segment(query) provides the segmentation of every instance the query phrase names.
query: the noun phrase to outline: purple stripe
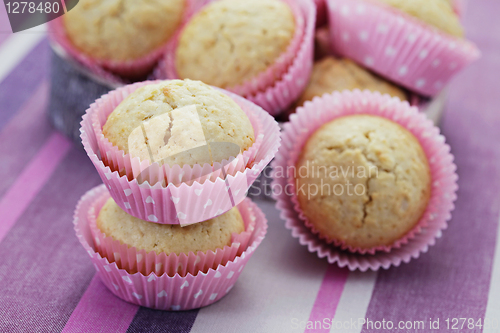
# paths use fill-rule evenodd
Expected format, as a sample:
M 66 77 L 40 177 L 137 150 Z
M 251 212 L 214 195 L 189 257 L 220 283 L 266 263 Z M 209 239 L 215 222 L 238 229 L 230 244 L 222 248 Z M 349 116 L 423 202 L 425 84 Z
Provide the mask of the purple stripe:
M 0 243 L 32 200 L 38 193 L 59 163 L 62 158 L 66 155 L 71 145 L 69 141 L 59 133 L 53 133 L 38 153 L 25 167 L 20 175 L 12 185 L 0 201 L 0 215 L 2 218 L 0 221 Z
M 314 304 L 310 314 L 309 321 L 315 324 L 318 322 L 320 323 L 313 329 L 306 329 L 305 332 L 328 332 L 331 330 L 322 328 L 323 320 L 326 318 L 334 318 L 339 301 L 349 274 L 349 270 L 346 268 L 340 268 L 336 265 L 329 265 L 324 277 Z
M 135 317 L 127 331 L 127 333 L 147 333 L 151 332 L 164 333 L 189 333 L 193 325 L 199 310 L 195 310 L 178 312 L 170 312 L 154 310 L 141 307 Z
M 74 234 L 72 222 L 73 211 L 80 196 L 89 189 L 101 183 L 100 178 L 85 153 L 73 147 L 24 213 L 0 244 L 0 328 L 0 332 L 60 332 L 63 328 L 94 275 L 95 270 L 86 253 L 82 248 Z
M 97 275 L 95 275 L 67 323 L 62 332 L 67 333 L 92 332 L 113 332 L 115 333 L 126 332 L 128 328 L 139 308 L 138 306 L 123 301 L 112 294 L 101 281 Z
M 25 58 L 0 84 L 0 129 L 2 129 L 9 120 L 22 106 L 32 95 L 43 80 L 48 77 L 49 51 L 48 41 L 44 38 Z
M 500 43 L 497 34 L 489 34 L 484 31 L 500 31 L 500 22 L 497 17 L 500 10 L 500 1 L 476 0 L 467 13 L 466 27 L 472 40 L 477 41 L 483 53 L 483 59 L 461 74 L 451 87 L 448 111 L 443 123 L 443 131 L 455 155 L 460 177 L 459 183 L 460 189 L 455 211 L 443 238 L 418 260 L 387 271 L 380 271 L 367 314 L 369 320 L 424 320 L 428 326 L 429 318 L 440 318 L 442 331 L 448 332 L 443 321 L 447 318 L 461 317 L 478 319 L 484 317 L 488 294 L 498 224 L 500 192 L 500 132 L 497 127 L 500 123 L 498 85 Z
M 49 123 L 45 112 L 48 101 L 48 84 L 44 81 L 36 90 L 32 97 L 27 101 L 0 133 L 0 156 L 2 156 L 2 163 L 0 163 L 0 174 L 9 176 L 3 177 L 0 183 L 0 199 L 4 195 L 7 190 L 14 182 L 23 169 L 25 165 L 29 162 L 42 146 L 53 130 Z

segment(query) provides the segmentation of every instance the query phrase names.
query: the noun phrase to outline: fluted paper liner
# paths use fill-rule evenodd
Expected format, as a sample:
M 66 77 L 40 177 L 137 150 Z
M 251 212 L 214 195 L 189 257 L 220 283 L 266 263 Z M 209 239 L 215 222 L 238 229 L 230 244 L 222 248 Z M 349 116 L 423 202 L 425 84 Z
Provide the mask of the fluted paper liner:
M 120 77 L 131 78 L 143 77 L 152 71 L 156 65 L 158 61 L 163 55 L 165 51 L 165 44 L 159 46 L 147 54 L 139 58 L 132 60 L 123 61 L 100 59 L 96 59 L 84 53 L 76 47 L 72 43 L 67 35 L 62 17 L 60 17 L 49 22 L 49 36 L 53 45 L 55 45 L 60 51 L 64 53 L 65 58 L 73 60 L 82 65 L 92 73 L 108 81 L 115 83 L 123 83 L 124 79 Z M 195 5 L 197 0 L 186 0 L 183 18 L 179 25 L 179 28 L 191 13 Z
M 104 191 L 101 195 L 95 198 L 92 204 L 92 208 L 88 212 L 88 222 L 93 237 L 96 250 L 102 257 L 106 257 L 111 262 L 116 262 L 118 267 L 125 270 L 130 273 L 134 273 L 139 272 L 146 276 L 153 272 L 157 275 L 167 274 L 169 277 L 178 274 L 185 277 L 188 273 L 195 275 L 200 271 L 207 273 L 209 268 L 215 269 L 220 265 L 226 265 L 227 262 L 234 260 L 236 256 L 241 254 L 247 248 L 250 237 L 255 227 L 255 220 L 250 219 L 244 220 L 245 226 L 245 231 L 239 233 L 233 233 L 230 247 L 226 246 L 215 251 L 211 251 L 183 254 L 178 255 L 174 254 L 166 255 L 165 253 L 157 254 L 153 251 L 138 250 L 112 238 L 101 232 L 97 226 L 97 217 L 99 212 L 110 197 L 108 191 Z
M 232 260 L 228 261 L 224 264 L 217 265 L 215 269 L 211 267 L 204 271 L 200 270 L 194 275 L 188 272 L 184 277 L 179 274 L 169 276 L 166 272 L 160 275 L 153 272 L 147 275 L 138 272 L 130 274 L 127 270 L 119 268 L 116 262 L 110 263 L 106 257 L 102 257 L 96 250 L 89 223 L 89 212 L 95 208 L 96 201 L 106 193 L 105 185 L 101 185 L 91 190 L 84 195 L 77 206 L 74 217 L 74 224 L 77 237 L 91 258 L 99 276 L 108 289 L 118 297 L 128 302 L 153 309 L 178 311 L 199 308 L 209 305 L 219 300 L 229 292 L 236 282 L 244 267 L 264 238 L 267 231 L 267 221 L 261 210 L 248 199 L 242 202 L 238 207 L 247 226 L 254 223 L 255 227 L 249 238 L 247 247 Z M 170 271 L 170 267 L 164 270 Z
M 409 130 L 419 141 L 428 159 L 432 178 L 431 196 L 426 210 L 420 220 L 412 230 L 390 247 L 380 247 L 366 253 L 360 253 L 360 249 L 350 248 L 341 243 L 321 238 L 301 211 L 296 195 L 289 196 L 284 193 L 273 193 L 273 197 L 277 200 L 276 206 L 281 212 L 280 216 L 286 221 L 286 227 L 292 231 L 292 235 L 311 252 L 316 252 L 320 258 L 326 257 L 330 263 L 337 262 L 339 266 L 354 270 L 359 269 L 363 271 L 370 269 L 377 270 L 381 267 L 399 266 L 403 262 L 408 262 L 413 258 L 417 258 L 431 246 L 446 228 L 456 199 L 457 181 L 456 167 L 448 145 L 436 126 L 414 107 L 396 98 L 367 91 L 354 90 L 340 93 L 327 94 L 320 98 L 316 97 L 312 102 L 308 102 L 293 115 L 285 126 L 283 137 L 284 144 L 272 164 L 273 170 L 279 169 L 286 170 L 286 166 L 295 166 L 299 154 L 310 135 L 322 125 L 342 116 L 358 114 L 369 114 L 384 117 L 397 123 Z M 273 187 L 284 188 L 288 185 L 294 188 L 288 192 L 295 193 L 294 181 L 285 177 L 276 178 L 273 171 Z
M 326 0 L 314 0 L 314 5 L 315 3 L 317 13 L 316 26 L 320 27 L 327 23 L 327 17 Z
M 295 36 L 287 50 L 268 70 L 255 78 L 237 87 L 232 87 L 227 89 L 244 97 L 262 107 L 272 115 L 276 115 L 285 110 L 300 96 L 309 80 L 312 69 L 314 45 L 314 33 L 316 18 L 316 9 L 312 0 L 298 0 L 294 1 L 286 0 L 293 10 L 297 24 Z M 175 55 L 180 33 L 167 45 L 165 57 L 154 72 L 157 78 L 179 79 L 175 66 Z M 281 70 L 281 76 L 278 80 L 275 74 Z
M 123 87 L 111 92 L 97 100 L 86 112 L 88 118 L 83 120 L 91 123 L 102 160 L 111 170 L 126 174 L 129 179 L 140 178 L 147 181 L 153 185 L 157 182 L 163 182 L 164 187 L 168 183 L 179 184 L 185 182 L 190 184 L 195 180 L 202 183 L 207 179 L 214 181 L 217 177 L 224 178 L 226 174 L 234 174 L 238 171 L 242 171 L 253 164 L 257 153 L 263 142 L 265 133 L 263 134 L 262 121 L 272 119 L 261 112 L 261 117 L 255 114 L 257 108 L 243 99 L 233 94 L 232 95 L 221 89 L 219 90 L 229 95 L 242 109 L 248 117 L 254 130 L 255 143 L 241 154 L 213 164 L 196 165 L 192 167 L 186 165 L 182 167 L 175 165 L 152 163 L 146 160 L 140 161 L 138 157 L 133 158 L 112 144 L 103 134 L 102 130 L 108 117 L 123 100 L 137 89 L 147 85 L 162 82 L 160 81 L 145 81 Z
M 234 94 L 221 90 L 234 100 L 248 116 L 254 129 L 256 141 L 249 149 L 235 157 L 220 163 L 190 166 L 168 166 L 132 158 L 112 145 L 102 134 L 102 128 L 108 116 L 120 102 L 139 87 L 153 83 L 148 81 L 122 87 L 105 95 L 88 109 L 82 120 L 81 135 L 84 147 L 102 179 L 110 191 L 112 197 L 123 210 L 131 215 L 144 220 L 158 223 L 186 225 L 206 220 L 225 213 L 244 199 L 247 191 L 259 174 L 274 156 L 280 145 L 280 135 L 278 123 L 266 112 L 254 104 Z M 140 182 L 134 178 L 138 175 L 147 180 Z
M 440 92 L 449 81 L 453 77 L 468 65 L 480 57 L 480 52 L 474 44 L 466 40 L 449 35 L 434 28 L 403 12 L 376 1 L 370 0 L 327 0 L 330 34 L 333 49 L 335 53 L 352 59 L 382 76 L 401 85 L 414 92 L 427 96 L 433 96 Z

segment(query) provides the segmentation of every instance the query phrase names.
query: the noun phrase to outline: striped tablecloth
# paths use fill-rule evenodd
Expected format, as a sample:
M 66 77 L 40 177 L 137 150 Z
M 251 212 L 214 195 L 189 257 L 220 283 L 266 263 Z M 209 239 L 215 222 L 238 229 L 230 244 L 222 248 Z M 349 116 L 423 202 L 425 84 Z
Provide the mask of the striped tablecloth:
M 482 318 L 500 321 L 500 238 L 499 234 L 500 164 L 500 0 L 476 0 L 470 3 L 465 20 L 468 36 L 478 44 L 484 53 L 482 60 L 470 67 L 453 82 L 446 114 L 442 127 L 456 157 L 460 179 L 459 199 L 448 229 L 433 247 L 419 259 L 398 268 L 365 273 L 353 272 L 332 265 L 310 253 L 295 240 L 285 228 L 272 203 L 259 202 L 270 222 L 269 234 L 250 262 L 232 291 L 218 303 L 200 310 L 176 313 L 154 311 L 125 303 L 108 292 L 95 274 L 94 268 L 73 233 L 72 216 L 76 202 L 84 192 L 101 182 L 85 154 L 52 129 L 47 120 L 49 48 L 44 33 L 11 34 L 4 8 L 0 3 L 0 168 L 2 176 L 0 180 L 0 332 L 329 332 L 328 325 L 319 326 L 317 322 L 327 320 L 343 324 L 345 328 L 330 331 L 349 332 L 393 331 L 356 325 L 358 318 L 365 318 L 374 324 L 391 321 L 395 327 L 423 320 L 425 327 L 418 332 L 448 332 L 446 319 L 452 327 L 453 318 L 468 318 L 462 332 L 481 332 L 476 320 Z M 429 320 L 435 325 L 438 318 L 440 330 L 431 330 Z M 474 329 L 468 329 L 469 318 L 474 319 Z M 309 320 L 317 329 L 304 328 Z M 484 329 L 484 332 L 499 332 L 500 329 Z M 414 332 L 415 328 L 399 330 Z

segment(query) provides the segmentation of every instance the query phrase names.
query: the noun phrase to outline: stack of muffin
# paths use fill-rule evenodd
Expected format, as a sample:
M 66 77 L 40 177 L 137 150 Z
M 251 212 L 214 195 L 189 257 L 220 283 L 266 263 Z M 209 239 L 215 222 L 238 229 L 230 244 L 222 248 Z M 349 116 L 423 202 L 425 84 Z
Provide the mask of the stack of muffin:
M 82 123 L 82 140 L 87 151 L 109 191 L 103 187 L 93 190 L 83 199 L 76 212 L 85 218 L 76 220 L 78 235 L 85 235 L 82 229 L 90 230 L 91 240 L 81 238 L 83 244 L 91 251 L 95 263 L 102 266 L 101 277 L 108 287 L 121 298 L 145 306 L 163 309 L 183 310 L 208 305 L 220 299 L 234 282 L 246 262 L 266 232 L 266 221 L 259 209 L 244 197 L 253 180 L 273 157 L 279 145 L 279 126 L 264 110 L 237 96 L 211 87 L 199 81 L 183 80 L 146 82 L 125 87 L 104 96 L 90 107 Z M 217 279 L 231 266 L 224 281 Z M 272 141 L 263 143 L 264 136 Z

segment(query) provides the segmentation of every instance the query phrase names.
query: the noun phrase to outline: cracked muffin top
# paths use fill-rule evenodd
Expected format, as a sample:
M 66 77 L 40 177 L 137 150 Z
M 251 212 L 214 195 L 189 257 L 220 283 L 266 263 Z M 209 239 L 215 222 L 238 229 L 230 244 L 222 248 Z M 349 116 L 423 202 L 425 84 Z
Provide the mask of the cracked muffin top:
M 408 100 L 404 91 L 387 81 L 369 72 L 349 59 L 339 59 L 329 56 L 319 61 L 314 64 L 311 78 L 309 83 L 296 105 L 301 107 L 306 101 L 310 101 L 317 96 L 321 96 L 326 93 L 331 93 L 335 91 L 352 90 L 357 89 L 364 90 L 377 91 L 383 94 L 388 94 L 394 97 L 398 97 L 402 100 Z
M 204 252 L 231 245 L 232 233 L 242 233 L 245 229 L 243 219 L 238 209 L 234 207 L 226 213 L 206 221 L 182 227 L 178 225 L 161 224 L 144 221 L 128 214 L 121 209 L 111 197 L 100 211 L 97 220 L 97 226 L 105 235 L 139 250 L 154 251 L 158 254 L 163 253 L 169 254 L 174 253 L 178 255 L 182 253 L 188 254 L 190 252 L 196 253 L 200 251 Z
M 338 118 L 324 125 L 309 138 L 303 149 L 296 165 L 296 177 L 297 195 L 301 209 L 308 220 L 324 238 L 355 248 L 367 250 L 379 246 L 389 246 L 409 232 L 418 222 L 426 209 L 431 193 L 431 177 L 427 158 L 418 140 L 406 129 L 388 119 L 369 115 L 355 115 Z
M 171 80 L 153 84 L 139 88 L 122 101 L 109 116 L 103 128 L 103 134 L 113 145 L 134 157 L 162 164 L 179 165 L 212 164 L 235 156 L 249 148 L 254 142 L 254 131 L 250 121 L 239 105 L 226 95 L 199 81 L 183 80 Z
M 451 1 L 447 0 L 378 0 L 390 6 L 398 9 L 432 26 L 446 33 L 460 38 L 464 37 L 464 31 L 459 19 L 453 8 Z
M 209 4 L 193 17 L 182 32 L 176 52 L 176 67 L 179 77 L 200 80 L 208 84 L 224 88 L 235 86 L 252 79 L 272 65 L 286 50 L 293 38 L 295 30 L 295 20 L 291 9 L 285 2 L 278 0 L 221 0 Z
M 97 59 L 123 61 L 136 59 L 146 55 L 166 42 L 173 34 L 181 22 L 185 5 L 185 0 L 147 0 L 143 1 L 129 0 L 80 0 L 76 7 L 63 16 L 67 34 L 72 43 L 85 54 Z

